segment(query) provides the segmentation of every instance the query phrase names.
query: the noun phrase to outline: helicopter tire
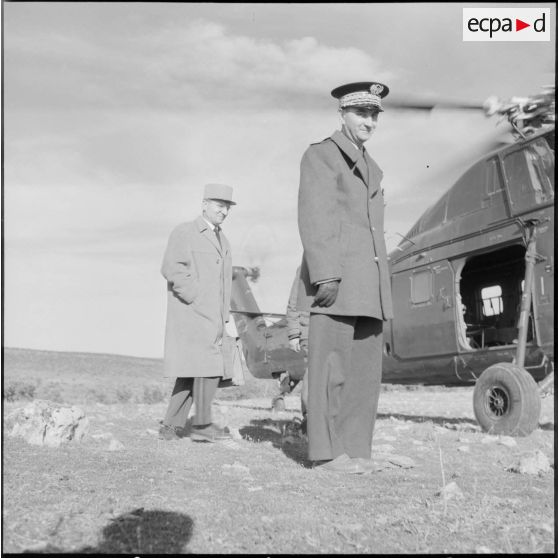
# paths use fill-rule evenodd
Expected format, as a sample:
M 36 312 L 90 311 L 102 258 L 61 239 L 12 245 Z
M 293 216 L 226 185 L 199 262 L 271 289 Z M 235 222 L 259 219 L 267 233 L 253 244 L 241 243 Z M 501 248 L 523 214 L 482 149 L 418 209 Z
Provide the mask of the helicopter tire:
M 538 427 L 541 405 L 538 387 L 532 376 L 524 369 L 511 363 L 497 363 L 487 368 L 481 375 L 476 383 L 473 396 L 473 404 L 475 417 L 483 430 L 491 434 L 518 436 L 527 436 Z

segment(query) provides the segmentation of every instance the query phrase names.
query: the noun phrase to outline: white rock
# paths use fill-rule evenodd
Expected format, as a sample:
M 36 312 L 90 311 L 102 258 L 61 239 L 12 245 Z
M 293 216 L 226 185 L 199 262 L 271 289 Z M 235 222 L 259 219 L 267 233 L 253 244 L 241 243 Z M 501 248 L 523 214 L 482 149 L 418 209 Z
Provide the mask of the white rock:
M 158 431 L 153 429 L 148 428 L 145 430 L 148 434 L 157 436 L 158 435 Z
M 451 482 L 444 487 L 436 494 L 444 499 L 448 500 L 453 498 L 460 499 L 464 497 L 462 492 L 459 486 L 455 482 Z
M 392 464 L 402 468 L 412 468 L 416 466 L 415 462 L 412 458 L 402 455 L 388 454 L 383 457 Z
M 470 447 L 466 445 L 462 445 L 457 448 L 459 450 L 457 451 L 469 453 L 470 451 Z
M 481 441 L 482 444 L 489 444 L 496 443 L 498 439 L 498 437 L 497 436 L 487 435 L 482 438 Z
M 517 443 L 512 437 L 508 436 L 499 436 L 498 439 L 498 443 L 505 446 L 509 447 L 513 447 L 517 446 Z
M 250 472 L 249 468 L 236 461 L 232 464 L 225 464 L 222 466 L 223 474 L 228 475 L 232 475 L 240 477 L 246 481 L 253 481 L 254 479 Z
M 225 440 L 219 441 L 219 446 L 224 447 L 237 451 L 243 448 L 235 441 L 231 439 L 228 440 Z
M 475 549 L 475 553 L 480 554 L 492 554 L 495 552 L 488 547 L 484 546 L 480 546 Z
M 389 453 L 393 451 L 394 449 L 393 445 L 387 444 L 374 444 L 373 447 L 373 452 L 385 453 Z
M 109 451 L 118 451 L 124 449 L 125 446 L 118 440 L 114 438 L 110 441 L 108 448 Z
M 58 447 L 63 443 L 71 441 L 80 442 L 89 429 L 89 420 L 82 409 L 76 406 L 63 406 L 47 400 L 34 400 L 23 408 L 19 409 L 17 414 L 13 416 L 14 423 L 9 435 L 23 437 L 29 444 Z
M 517 464 L 510 467 L 506 470 L 522 474 L 537 475 L 549 472 L 551 468 L 549 460 L 545 454 L 539 450 L 522 456 L 521 455 Z
M 112 433 L 108 432 L 104 433 L 101 433 L 93 434 L 91 437 L 95 439 L 109 439 L 113 437 Z

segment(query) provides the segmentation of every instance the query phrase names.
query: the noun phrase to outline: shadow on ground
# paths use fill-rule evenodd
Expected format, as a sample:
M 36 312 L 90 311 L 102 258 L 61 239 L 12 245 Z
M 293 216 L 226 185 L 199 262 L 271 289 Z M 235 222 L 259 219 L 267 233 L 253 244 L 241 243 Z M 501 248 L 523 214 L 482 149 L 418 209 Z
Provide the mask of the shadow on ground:
M 78 549 L 62 549 L 49 544 L 45 548 L 22 551 L 26 554 L 44 553 L 55 554 L 67 553 L 92 554 L 171 554 L 188 553 L 186 547 L 191 538 L 193 530 L 193 520 L 186 515 L 177 513 L 158 510 L 146 510 L 139 508 L 115 518 L 102 530 L 102 538 L 98 545 L 93 547 L 89 546 Z
M 307 458 L 307 442 L 305 436 L 301 435 L 299 428 L 292 420 L 276 420 L 267 418 L 251 420 L 249 425 L 242 428 L 239 431 L 241 435 L 246 441 L 259 443 L 264 442 L 271 442 L 274 447 L 281 450 L 286 456 L 306 468 L 310 468 L 312 464 Z

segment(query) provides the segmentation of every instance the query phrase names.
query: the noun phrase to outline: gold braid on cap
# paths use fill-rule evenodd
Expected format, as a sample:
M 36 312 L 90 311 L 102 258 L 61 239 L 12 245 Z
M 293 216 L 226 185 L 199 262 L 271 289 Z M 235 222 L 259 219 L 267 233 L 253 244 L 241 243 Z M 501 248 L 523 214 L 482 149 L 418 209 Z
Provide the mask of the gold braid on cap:
M 361 91 L 350 93 L 339 98 L 339 108 L 343 108 L 353 106 L 372 106 L 383 110 L 381 104 L 381 98 L 378 93 L 381 93 L 383 86 L 375 84 L 379 90 L 375 89 L 374 93 L 366 91 Z M 370 89 L 375 88 L 374 84 Z

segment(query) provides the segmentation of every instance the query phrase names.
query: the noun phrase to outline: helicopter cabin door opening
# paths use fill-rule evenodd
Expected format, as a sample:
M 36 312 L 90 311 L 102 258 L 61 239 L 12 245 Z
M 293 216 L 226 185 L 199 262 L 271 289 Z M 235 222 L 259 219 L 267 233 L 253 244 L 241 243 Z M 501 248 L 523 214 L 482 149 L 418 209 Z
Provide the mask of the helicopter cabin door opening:
M 525 247 L 521 245 L 513 245 L 495 251 L 472 257 L 466 260 L 460 273 L 458 302 L 457 307 L 460 330 L 458 334 L 459 345 L 462 350 L 476 350 L 517 344 L 521 297 L 523 292 L 525 269 Z M 532 342 L 534 337 L 532 314 L 530 315 L 527 342 Z
M 392 275 L 392 291 L 394 300 L 400 301 L 392 323 L 393 354 L 399 359 L 447 355 L 457 352 L 454 312 L 454 287 L 455 283 L 453 269 L 448 261 L 441 261 Z M 422 254 L 417 257 L 422 259 Z

